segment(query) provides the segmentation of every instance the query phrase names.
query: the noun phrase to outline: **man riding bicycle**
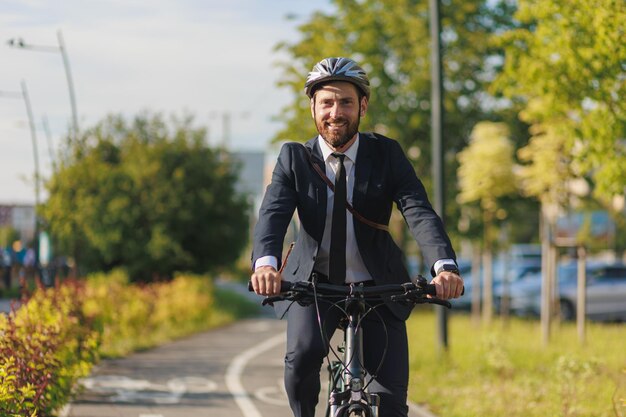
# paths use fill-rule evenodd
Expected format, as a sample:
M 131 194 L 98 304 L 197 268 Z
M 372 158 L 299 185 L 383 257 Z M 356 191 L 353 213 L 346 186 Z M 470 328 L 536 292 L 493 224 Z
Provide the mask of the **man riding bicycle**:
M 319 282 L 342 284 L 363 282 L 365 286 L 408 282 L 410 278 L 402 260 L 402 254 L 387 230 L 394 201 L 402 213 L 434 278 L 438 298 L 447 299 L 460 297 L 464 283 L 458 272 L 455 253 L 441 221 L 430 205 L 423 185 L 397 142 L 378 134 L 359 132 L 360 118 L 366 114 L 370 97 L 370 87 L 367 75 L 353 60 L 345 58 L 326 58 L 314 66 L 305 83 L 305 91 L 310 100 L 311 113 L 320 134 L 304 144 L 288 143 L 282 147 L 261 207 L 254 234 L 252 286 L 257 294 L 269 296 L 279 293 L 281 280 L 300 281 L 314 278 Z M 341 317 L 341 312 L 321 304 L 319 314 L 325 323 L 326 337 L 321 338 L 316 306 L 280 302 L 275 305 L 276 314 L 282 317 L 288 308 L 287 347 L 285 362 L 285 385 L 291 408 L 295 417 L 313 417 L 320 390 L 320 367 L 329 349 L 324 340 L 329 340 Z M 377 316 L 364 319 L 365 368 L 374 369 L 381 360 L 387 342 L 389 353 L 371 388 L 381 397 L 380 417 L 407 417 L 408 346 L 405 322 L 410 313 L 410 307 L 387 301 Z M 287 260 L 282 259 L 283 243 L 288 226 L 296 209 L 300 224 L 297 240 Z

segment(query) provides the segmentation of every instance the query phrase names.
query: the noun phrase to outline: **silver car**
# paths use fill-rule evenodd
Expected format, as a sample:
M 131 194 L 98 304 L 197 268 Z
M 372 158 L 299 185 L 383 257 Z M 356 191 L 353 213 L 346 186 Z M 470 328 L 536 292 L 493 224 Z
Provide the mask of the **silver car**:
M 626 320 L 626 265 L 622 263 L 589 263 L 587 267 L 586 314 L 590 319 L 603 320 Z M 541 304 L 541 273 L 530 275 L 519 281 L 512 283 L 508 292 L 510 309 L 512 313 L 523 316 L 536 316 L 540 314 Z M 558 269 L 558 292 L 560 312 L 562 319 L 571 320 L 576 317 L 577 297 L 577 266 L 575 262 L 562 264 Z M 504 295 L 500 288 L 495 297 L 500 300 Z

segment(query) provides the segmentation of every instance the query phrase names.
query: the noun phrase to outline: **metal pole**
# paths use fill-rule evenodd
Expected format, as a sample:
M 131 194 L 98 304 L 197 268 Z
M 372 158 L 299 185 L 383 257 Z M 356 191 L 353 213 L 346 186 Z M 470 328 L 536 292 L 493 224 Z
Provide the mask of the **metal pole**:
M 52 167 L 53 173 L 57 170 L 55 158 L 52 137 L 47 117 L 44 115 L 42 119 L 42 126 L 47 140 L 47 144 L 50 161 Z
M 38 253 L 39 249 L 38 245 L 39 233 L 39 218 L 37 212 L 40 202 L 40 179 L 39 160 L 35 124 L 31 105 L 26 84 L 22 79 L 21 84 L 22 95 L 25 103 L 29 124 L 33 149 L 35 181 L 35 222 L 34 239 L 35 261 L 35 265 L 37 268 L 39 259 Z
M 30 129 L 33 148 L 34 163 L 35 175 L 35 203 L 37 207 L 40 202 L 40 189 L 39 184 L 40 180 L 39 165 L 38 149 L 34 119 L 31 106 L 26 84 L 22 79 L 21 84 L 22 93 L 26 108 L 29 124 Z
M 74 136 L 74 140 L 77 140 L 79 131 L 76 100 L 70 67 L 69 60 L 67 54 L 63 36 L 60 28 L 57 32 L 57 37 L 59 45 L 59 49 L 62 56 L 65 69 L 68 86 L 72 115 Z
M 431 52 L 431 131 L 432 152 L 433 194 L 434 209 L 445 223 L 444 187 L 443 164 L 443 103 L 442 99 L 443 91 L 440 34 L 440 15 L 439 0 L 429 0 L 430 22 Z M 438 349 L 442 352 L 448 349 L 448 313 L 444 307 L 436 306 L 438 334 Z
M 63 36 L 61 30 L 57 31 L 58 46 L 38 45 L 27 44 L 22 38 L 13 38 L 8 40 L 7 44 L 11 47 L 35 51 L 54 53 L 60 52 L 63 60 L 68 87 L 72 116 L 73 133 L 74 139 L 77 139 L 79 130 L 78 123 L 77 108 L 74 89 L 69 61 Z

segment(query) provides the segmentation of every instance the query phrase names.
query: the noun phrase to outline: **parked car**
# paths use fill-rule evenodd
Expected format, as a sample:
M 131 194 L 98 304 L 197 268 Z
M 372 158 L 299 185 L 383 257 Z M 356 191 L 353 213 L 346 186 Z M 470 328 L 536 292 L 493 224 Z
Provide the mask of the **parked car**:
M 494 262 L 492 272 L 493 283 L 492 290 L 494 296 L 493 303 L 495 308 L 498 309 L 498 300 L 494 297 L 499 288 L 503 286 L 505 282 L 509 284 L 516 282 L 526 277 L 527 275 L 539 272 L 541 269 L 541 261 L 534 260 L 518 260 L 514 262 L 508 262 L 498 261 Z M 451 300 L 454 310 L 467 310 L 471 309 L 473 286 L 473 272 L 470 264 L 466 269 L 460 271 L 464 280 L 465 292 L 463 296 L 457 299 Z M 481 286 L 484 284 L 484 278 L 483 269 L 479 270 Z M 478 289 L 481 293 L 480 297 L 482 303 L 482 289 Z
M 590 319 L 601 320 L 626 320 L 626 264 L 620 263 L 592 262 L 587 263 L 586 314 Z M 514 314 L 522 316 L 539 316 L 541 308 L 541 293 L 542 277 L 540 272 L 528 276 L 510 285 L 508 292 L 510 311 Z M 571 320 L 575 318 L 577 305 L 577 265 L 574 261 L 559 266 L 557 274 L 558 282 L 558 297 L 561 317 L 566 320 Z M 500 287 L 496 292 L 496 299 L 500 300 L 505 295 Z

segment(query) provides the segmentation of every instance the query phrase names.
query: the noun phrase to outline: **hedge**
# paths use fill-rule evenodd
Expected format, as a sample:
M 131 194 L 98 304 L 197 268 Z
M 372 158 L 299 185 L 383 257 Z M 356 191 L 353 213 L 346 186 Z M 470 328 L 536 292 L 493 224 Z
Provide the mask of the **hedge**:
M 87 375 L 101 356 L 119 356 L 218 325 L 234 319 L 232 315 L 222 313 L 216 304 L 215 290 L 211 280 L 204 276 L 181 275 L 168 282 L 132 286 L 124 272 L 115 271 L 107 274 L 98 274 L 83 280 L 67 281 L 55 288 L 35 290 L 30 298 L 19 308 L 6 315 L 0 313 L 0 415 L 10 417 L 51 417 L 68 402 L 78 379 Z

